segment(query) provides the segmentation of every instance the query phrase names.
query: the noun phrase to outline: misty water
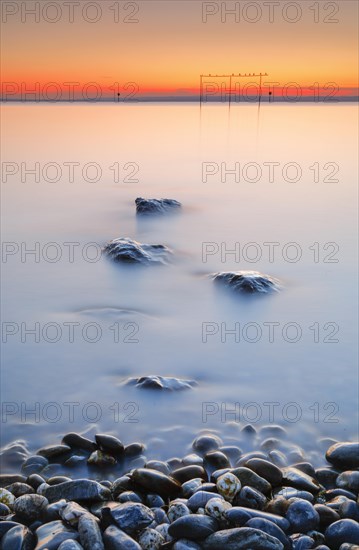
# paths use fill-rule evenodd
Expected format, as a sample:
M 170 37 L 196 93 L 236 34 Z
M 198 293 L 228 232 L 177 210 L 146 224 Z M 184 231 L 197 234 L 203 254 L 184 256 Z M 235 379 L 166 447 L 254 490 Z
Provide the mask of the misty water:
M 287 427 L 291 439 L 315 455 L 321 436 L 344 440 L 356 438 L 357 364 L 356 264 L 357 193 L 356 182 L 356 107 L 350 104 L 297 104 L 233 105 L 204 105 L 200 111 L 198 104 L 8 104 L 3 106 L 3 129 L 9 137 L 3 151 L 2 208 L 3 271 L 2 286 L 2 357 L 3 445 L 21 438 L 33 452 L 44 444 L 57 443 L 68 431 L 113 433 L 126 443 L 141 441 L 148 445 L 147 457 L 166 458 L 184 454 L 194 435 L 205 428 L 217 430 L 232 442 L 242 427 L 249 423 L 259 426 L 274 423 Z M 105 244 L 116 237 L 128 237 L 144 243 L 167 245 L 174 252 L 170 266 L 119 266 L 98 253 Z M 273 295 L 242 297 L 218 288 L 207 275 L 219 271 L 256 270 L 280 279 L 284 289 Z M 127 378 L 152 374 L 195 380 L 198 384 L 191 390 L 172 392 L 142 390 L 125 384 Z M 184 208 L 174 215 L 142 219 L 136 217 L 134 199 L 141 197 L 178 199 Z M 39 181 L 27 169 L 39 172 Z M 224 172 L 235 168 L 237 162 L 236 175 Z M 36 328 L 38 336 L 26 331 Z

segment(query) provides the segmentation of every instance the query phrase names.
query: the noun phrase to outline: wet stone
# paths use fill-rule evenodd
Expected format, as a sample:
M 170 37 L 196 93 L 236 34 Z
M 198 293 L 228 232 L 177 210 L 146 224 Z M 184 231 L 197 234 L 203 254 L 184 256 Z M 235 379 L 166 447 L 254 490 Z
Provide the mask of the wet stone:
M 84 479 L 71 481 L 51 486 L 45 488 L 44 495 L 50 502 L 54 502 L 63 498 L 67 500 L 82 501 L 94 501 L 109 500 L 111 494 L 109 490 L 95 481 Z
M 280 291 L 280 284 L 278 280 L 268 275 L 266 275 L 256 271 L 237 271 L 235 272 L 221 272 L 213 275 L 213 280 L 217 283 L 225 286 L 237 292 L 249 294 L 257 293 L 260 294 L 266 294 Z
M 210 536 L 204 541 L 203 546 L 204 550 L 220 550 L 218 549 L 235 550 L 239 549 L 248 550 L 283 550 L 283 544 L 277 539 L 260 530 L 247 527 L 243 528 L 238 528 L 222 530 Z
M 226 468 L 230 468 L 230 462 L 225 454 L 218 450 L 214 450 L 216 451 L 211 451 L 205 454 L 204 459 L 204 466 L 206 470 L 211 472 L 215 470 Z
M 64 455 L 68 454 L 71 450 L 71 448 L 67 445 L 55 445 L 53 446 L 48 446 L 40 449 L 37 453 L 37 454 L 46 458 L 49 459 L 57 458 Z
M 187 498 L 191 497 L 194 493 L 202 488 L 203 483 L 203 479 L 201 478 L 196 478 L 185 482 L 182 485 L 182 492 L 184 497 Z
M 37 455 L 39 456 L 33 456 L 28 458 L 23 464 L 21 468 L 21 472 L 28 476 L 32 474 L 40 473 L 44 467 L 48 465 L 48 460 L 44 457 Z
M 141 455 L 145 450 L 145 446 L 143 444 L 139 443 L 133 443 L 126 446 L 125 445 L 124 453 L 126 458 L 130 458 Z
M 241 483 L 237 477 L 233 474 L 231 472 L 227 472 L 219 477 L 217 480 L 216 485 L 219 494 L 223 496 L 226 501 L 232 502 L 235 497 L 241 488 Z
M 339 488 L 343 488 L 353 492 L 358 493 L 359 491 L 359 471 L 346 471 L 342 473 L 337 477 L 336 483 Z
M 181 490 L 181 486 L 179 482 L 173 478 L 157 471 L 144 468 L 134 470 L 132 477 L 134 483 L 140 487 L 150 492 L 158 494 L 163 498 L 177 496 Z
M 1 548 L 4 550 L 32 550 L 35 546 L 35 537 L 28 527 L 23 525 L 17 524 L 10 529 L 6 532 L 1 540 Z
M 290 523 L 286 518 L 282 517 L 263 511 L 250 509 L 245 507 L 233 507 L 227 512 L 226 516 L 231 525 L 237 526 L 239 527 L 245 524 L 249 519 L 258 517 L 271 521 L 277 525 L 285 532 L 289 531 Z
M 89 513 L 87 509 L 84 508 L 75 502 L 69 502 L 66 504 L 66 501 L 63 501 L 65 505 L 60 507 L 59 512 L 59 516 L 68 524 L 74 527 L 76 527 L 79 521 L 80 517 Z
M 129 502 L 125 503 L 103 508 L 103 517 L 109 519 L 113 524 L 113 522 L 122 530 L 128 534 L 132 534 L 149 526 L 154 519 L 154 512 L 143 504 Z
M 186 504 L 182 502 L 172 502 L 174 503 L 170 503 L 167 513 L 168 520 L 172 523 L 180 517 L 191 514 L 190 510 Z
M 250 469 L 245 467 L 239 467 L 232 470 L 232 472 L 241 482 L 242 486 L 247 485 L 256 489 L 262 493 L 266 494 L 271 491 L 271 486 L 269 482 Z
M 252 509 L 261 510 L 263 509 L 266 503 L 266 497 L 262 493 L 257 490 L 253 488 L 248 486 L 244 486 L 236 497 L 234 504 L 237 505 L 247 507 Z
M 231 462 L 232 464 L 236 464 L 237 462 L 240 458 L 242 454 L 242 450 L 238 447 L 234 446 L 227 445 L 229 446 L 223 446 L 218 449 L 225 454 Z
M 176 210 L 181 207 L 181 203 L 173 199 L 145 199 L 141 197 L 135 199 L 136 209 L 136 213 L 140 215 L 160 214 L 164 214 L 170 211 Z
M 64 436 L 62 440 L 62 444 L 70 447 L 73 449 L 78 449 L 90 452 L 96 451 L 96 444 L 92 441 L 79 434 L 75 433 L 69 433 Z
M 194 453 L 187 455 L 182 459 L 182 463 L 184 466 L 193 465 L 197 465 L 202 466 L 203 464 L 203 458 Z
M 193 450 L 197 452 L 202 455 L 204 455 L 210 451 L 218 449 L 222 444 L 222 440 L 218 436 L 210 434 L 205 435 L 200 435 L 193 441 L 192 446 Z
M 313 494 L 307 491 L 303 491 L 290 487 L 282 487 L 282 489 L 275 491 L 275 495 L 277 496 L 281 496 L 286 499 L 288 500 L 292 498 L 298 498 L 306 500 L 312 503 L 314 502 L 314 498 Z
M 275 465 L 268 461 L 264 459 L 258 458 L 252 458 L 247 461 L 245 465 L 248 468 L 252 470 L 256 473 L 261 477 L 265 479 L 274 487 L 281 485 L 283 476 L 281 470 Z
M 339 514 L 334 510 L 330 508 L 324 504 L 315 504 L 314 507 L 316 511 L 317 511 L 319 515 L 320 525 L 322 527 L 326 527 L 332 523 L 339 520 L 340 518 Z
M 349 543 L 359 545 L 359 524 L 355 521 L 351 519 L 342 519 L 332 524 L 326 529 L 325 534 L 326 543 L 328 544 L 331 549 L 335 550 L 339 549 L 340 545 L 344 543 Z
M 173 550 L 201 550 L 201 547 L 196 543 L 187 539 L 181 539 L 177 541 L 176 541 L 174 545 L 173 546 Z
M 347 501 L 342 503 L 339 508 L 339 513 L 342 518 L 352 519 L 358 522 L 359 522 L 359 505 L 355 502 L 351 501 Z
M 13 505 L 15 501 L 15 496 L 8 490 L 4 488 L 1 488 L 0 491 L 0 503 L 2 503 L 6 505 L 11 508 L 12 508 Z
M 172 473 L 172 477 L 180 483 L 184 483 L 191 480 L 199 478 L 206 481 L 207 477 L 206 472 L 202 466 L 194 465 L 185 466 L 175 470 Z
M 13 509 L 16 515 L 24 519 L 29 522 L 37 520 L 41 518 L 45 509 L 48 504 L 48 500 L 43 496 L 36 494 L 27 494 L 17 498 L 14 504 Z
M 9 491 L 17 498 L 20 496 L 27 494 L 31 494 L 35 492 L 32 486 L 29 485 L 25 483 L 18 483 L 18 482 L 10 485 L 5 488 Z
M 226 512 L 231 508 L 231 504 L 221 498 L 215 498 L 217 497 L 211 499 L 206 503 L 205 508 L 205 512 L 208 516 L 212 517 L 217 520 L 221 524 L 226 522 Z
M 66 476 L 55 476 L 47 479 L 47 483 L 50 485 L 56 485 L 62 483 L 69 482 L 67 481 L 72 481 L 71 478 L 70 478 Z
M 52 521 L 54 522 L 47 523 L 36 529 L 37 543 L 35 550 L 57 550 L 59 545 L 64 541 L 70 539 L 74 540 L 78 540 L 79 536 L 78 532 L 70 527 L 66 526 L 62 521 Z
M 287 467 L 282 469 L 283 477 L 283 484 L 288 485 L 295 488 L 315 493 L 319 492 L 320 488 L 321 488 L 318 482 L 313 478 L 309 476 L 303 472 L 293 467 Z
M 326 455 L 326 459 L 332 464 L 336 467 L 342 469 L 359 468 L 359 443 L 344 442 L 342 443 L 337 443 L 333 445 L 327 450 Z
M 96 434 L 95 437 L 96 442 L 100 449 L 105 452 L 113 455 L 117 457 L 121 457 L 124 453 L 124 445 L 119 439 L 114 436 L 106 434 Z
M 140 545 L 127 534 L 115 526 L 111 524 L 104 532 L 103 536 L 103 540 L 105 544 L 106 550 L 141 550 Z
M 133 491 L 125 491 L 117 497 L 117 501 L 121 503 L 128 502 L 135 502 L 142 503 L 142 499 L 138 494 Z
M 129 263 L 146 265 L 157 264 L 167 264 L 170 256 L 172 253 L 170 249 L 163 245 L 156 244 L 156 245 L 140 243 L 128 238 L 116 238 L 104 247 L 104 253 L 111 259 L 117 263 Z
M 1 502 L 0 503 L 0 516 L 6 516 L 10 514 L 11 512 L 10 508 L 5 504 Z
M 83 548 L 77 541 L 68 539 L 62 542 L 58 548 L 58 550 L 82 550 Z
M 330 489 L 336 487 L 336 479 L 339 474 L 339 472 L 338 471 L 331 468 L 320 468 L 315 471 L 315 476 L 319 483 L 325 487 L 326 489 Z
M 22 475 L 16 474 L 0 474 L 0 488 L 3 488 L 14 483 L 18 482 L 22 483 L 26 482 L 26 477 Z M 0 497 L 0 502 L 1 500 L 1 496 Z M 1 491 L 0 494 L 1 495 Z
M 284 550 L 291 550 L 291 544 L 289 539 L 283 531 L 282 529 L 272 522 L 262 518 L 252 518 L 247 522 L 245 526 L 260 530 L 278 539 L 283 545 Z
M 221 498 L 224 500 L 222 496 L 212 492 L 208 492 L 200 490 L 196 492 L 189 498 L 188 503 L 188 507 L 192 512 L 196 512 L 199 508 L 204 508 L 209 500 L 215 498 Z
M 303 535 L 297 535 L 297 534 L 291 537 L 293 550 L 310 550 L 314 548 L 315 544 L 315 542 L 313 538 L 309 536 Z
M 101 533 L 99 526 L 98 521 L 95 517 L 89 514 L 84 515 L 80 516 L 78 524 L 78 530 L 80 538 L 80 542 L 85 550 L 104 550 L 104 546 Z
M 164 473 L 166 475 L 170 475 L 170 470 L 168 466 L 165 462 L 155 460 L 151 460 L 146 463 L 145 467 L 154 470 Z
M 90 456 L 87 461 L 88 464 L 100 467 L 107 467 L 116 465 L 117 462 L 115 457 L 100 450 L 95 450 Z
M 315 509 L 313 505 L 307 501 L 303 500 L 297 500 L 289 506 L 286 514 L 286 518 L 289 522 L 294 532 L 299 532 L 306 533 L 312 529 L 316 529 L 319 525 L 320 518 L 318 513 Z
M 218 527 L 217 521 L 210 517 L 204 515 L 192 514 L 176 519 L 169 527 L 168 532 L 174 539 L 186 538 L 193 540 L 200 540 L 205 538 L 216 531 Z

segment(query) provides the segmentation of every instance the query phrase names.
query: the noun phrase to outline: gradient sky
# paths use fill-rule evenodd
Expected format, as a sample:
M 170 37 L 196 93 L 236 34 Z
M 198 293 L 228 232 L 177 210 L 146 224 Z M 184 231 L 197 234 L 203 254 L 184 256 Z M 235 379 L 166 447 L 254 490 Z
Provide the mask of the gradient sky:
M 358 7 L 356 0 L 339 0 L 339 11 L 331 17 L 340 20 L 336 23 L 323 23 L 324 17 L 330 18 L 335 6 L 334 2 L 319 2 L 319 23 L 314 23 L 315 13 L 309 8 L 316 3 L 309 0 L 297 0 L 303 12 L 297 23 L 287 23 L 282 14 L 283 6 L 289 3 L 281 1 L 275 8 L 274 23 L 269 23 L 269 7 L 260 2 L 263 13 L 258 23 L 234 22 L 234 16 L 227 16 L 227 22 L 221 23 L 221 13 L 208 17 L 207 23 L 202 22 L 203 2 L 196 0 L 146 0 L 136 2 L 140 10 L 131 19 L 138 19 L 139 23 L 124 23 L 123 18 L 135 10 L 131 5 L 124 9 L 126 2 L 99 0 L 102 11 L 101 19 L 95 23 L 86 22 L 81 14 L 81 8 L 86 2 L 81 0 L 75 10 L 75 19 L 73 23 L 68 22 L 68 8 L 59 0 L 62 16 L 58 23 L 48 23 L 42 17 L 39 23 L 34 22 L 34 17 L 29 15 L 21 23 L 21 3 L 30 8 L 36 3 L 28 0 L 17 4 L 20 12 L 3 20 L 1 67 L 3 82 L 25 82 L 30 85 L 35 82 L 96 82 L 106 90 L 115 82 L 122 84 L 132 81 L 138 83 L 141 92 L 177 93 L 182 90 L 192 91 L 198 89 L 200 73 L 267 72 L 270 76 L 269 80 L 278 82 L 282 85 L 294 80 L 304 87 L 318 81 L 321 86 L 328 82 L 336 82 L 342 88 L 357 87 L 358 45 L 357 31 Z M 115 4 L 119 6 L 120 22 L 115 22 L 115 12 L 109 8 Z M 227 8 L 233 8 L 235 2 L 226 2 Z M 238 2 L 241 9 L 249 2 Z M 49 17 L 54 17 L 54 12 L 49 8 Z M 93 17 L 95 12 L 90 10 L 88 16 Z M 255 11 L 249 11 L 249 17 L 253 17 Z M 291 18 L 295 12 L 289 11 Z

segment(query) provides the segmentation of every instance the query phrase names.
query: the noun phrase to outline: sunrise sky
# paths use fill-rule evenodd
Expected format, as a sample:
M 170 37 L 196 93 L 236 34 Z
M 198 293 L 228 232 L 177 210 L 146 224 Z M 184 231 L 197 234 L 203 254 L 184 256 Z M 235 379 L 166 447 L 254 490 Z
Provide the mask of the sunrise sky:
M 37 82 L 42 86 L 52 81 L 61 86 L 67 82 L 87 83 L 96 82 L 106 94 L 112 95 L 111 87 L 118 81 L 122 94 L 125 83 L 132 82 L 138 84 L 139 94 L 178 95 L 198 92 L 200 73 L 268 72 L 270 82 L 277 82 L 281 86 L 293 81 L 306 88 L 318 81 L 320 88 L 330 81 L 338 84 L 342 94 L 356 94 L 358 57 L 357 27 L 358 7 L 356 0 L 341 0 L 337 2 L 312 2 L 308 0 L 294 2 L 202 2 L 198 0 L 147 0 L 135 2 L 118 2 L 103 0 L 96 2 L 57 2 L 58 8 L 56 12 L 52 2 L 41 1 L 39 16 L 39 22 L 27 11 L 35 9 L 36 2 L 3 2 L 2 11 L 3 30 L 1 41 L 2 90 L 16 98 L 16 85 L 23 83 L 30 88 Z M 225 11 L 237 9 L 236 16 Z M 290 24 L 287 19 L 299 19 Z M 6 83 L 15 83 L 13 88 Z

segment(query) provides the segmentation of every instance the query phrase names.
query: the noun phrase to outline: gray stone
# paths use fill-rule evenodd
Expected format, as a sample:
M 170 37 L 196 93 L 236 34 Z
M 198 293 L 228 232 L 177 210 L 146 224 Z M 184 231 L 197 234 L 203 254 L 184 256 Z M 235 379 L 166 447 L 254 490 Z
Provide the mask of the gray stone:
M 92 480 L 84 479 L 79 479 L 47 487 L 45 490 L 45 496 L 51 503 L 61 499 L 72 500 L 81 502 L 92 501 L 103 501 L 111 499 L 111 494 L 109 490 L 97 482 Z
M 113 505 L 104 507 L 102 511 L 102 517 L 108 520 L 112 523 L 114 522 L 121 530 L 130 535 L 149 526 L 153 521 L 155 516 L 152 510 L 140 503 L 125 502 L 127 503 Z
M 104 546 L 101 533 L 99 526 L 98 521 L 95 517 L 89 514 L 85 514 L 80 516 L 78 523 L 78 530 L 80 538 L 80 542 L 85 550 L 104 550 Z
M 17 516 L 25 519 L 26 521 L 31 522 L 37 520 L 41 518 L 43 514 L 45 509 L 49 503 L 47 499 L 43 496 L 36 494 L 28 494 L 18 497 L 15 502 L 13 509 Z

